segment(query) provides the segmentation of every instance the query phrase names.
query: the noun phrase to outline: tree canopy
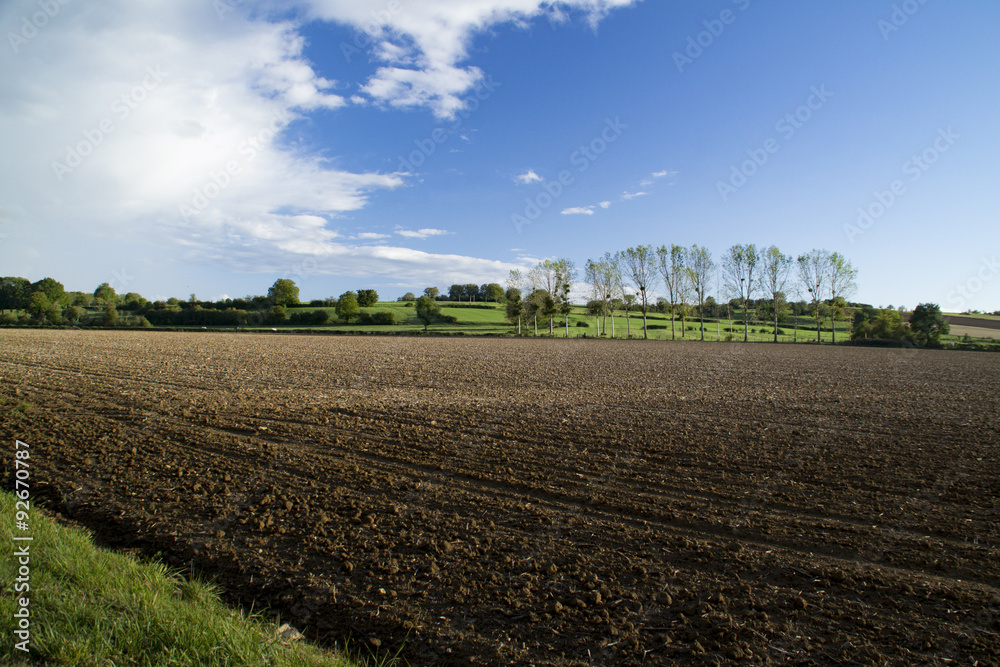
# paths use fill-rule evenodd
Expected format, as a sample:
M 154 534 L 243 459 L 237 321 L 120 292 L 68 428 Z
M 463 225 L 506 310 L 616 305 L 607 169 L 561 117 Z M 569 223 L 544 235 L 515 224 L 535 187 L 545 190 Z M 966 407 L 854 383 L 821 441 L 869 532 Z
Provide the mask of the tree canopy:
M 277 279 L 268 292 L 267 296 L 272 305 L 291 306 L 299 305 L 299 288 L 292 279 Z

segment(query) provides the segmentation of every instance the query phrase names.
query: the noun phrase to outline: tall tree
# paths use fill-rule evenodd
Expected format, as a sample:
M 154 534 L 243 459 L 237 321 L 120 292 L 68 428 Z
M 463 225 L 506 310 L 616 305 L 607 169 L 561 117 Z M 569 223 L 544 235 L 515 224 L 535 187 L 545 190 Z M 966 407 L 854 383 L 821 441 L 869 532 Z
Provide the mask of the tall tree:
M 939 337 L 950 333 L 950 326 L 945 320 L 938 305 L 932 303 L 918 304 L 910 316 L 909 325 L 914 337 L 919 345 L 936 347 L 940 346 Z
M 622 264 L 625 272 L 629 279 L 640 293 L 643 313 L 643 325 L 644 339 L 648 339 L 647 321 L 648 299 L 648 294 L 656 275 L 656 253 L 651 245 L 640 245 L 626 249 L 621 255 Z
M 704 329 L 704 310 L 705 298 L 715 268 L 715 264 L 710 251 L 706 248 L 694 244 L 687 253 L 687 263 L 686 272 L 688 276 L 688 280 L 698 300 L 700 322 L 701 338 L 702 342 L 705 338 Z
M 117 303 L 117 295 L 115 290 L 111 287 L 109 283 L 105 282 L 96 288 L 93 295 L 95 299 L 102 304 L 110 303 L 114 304 Z
M 511 287 L 507 289 L 505 296 L 505 310 L 507 319 L 513 323 L 516 323 L 517 329 L 517 334 L 521 335 L 521 321 L 523 313 L 523 306 L 521 294 L 521 290 L 516 287 Z
M 359 307 L 370 307 L 375 306 L 379 298 L 377 291 L 373 289 L 359 289 L 357 292 L 357 300 Z
M 792 257 L 783 254 L 776 246 L 772 245 L 761 252 L 761 261 L 760 284 L 762 291 L 770 297 L 772 302 L 774 333 L 774 343 L 778 341 L 779 300 L 786 291 L 794 261 Z
M 46 277 L 36 282 L 31 284 L 31 292 L 40 292 L 44 293 L 48 300 L 53 304 L 57 303 L 61 304 L 66 301 L 64 285 L 50 277 Z
M 684 248 L 673 243 L 668 249 L 665 245 L 657 249 L 657 267 L 667 289 L 667 297 L 670 304 L 672 340 L 676 338 L 675 325 L 675 317 L 676 307 L 683 299 L 684 286 L 688 279 L 686 268 L 686 253 Z
M 424 323 L 424 331 L 427 331 L 430 323 L 440 316 L 441 310 L 439 304 L 430 296 L 425 294 L 417 299 L 415 307 L 417 317 Z
M 27 299 L 29 298 L 31 285 L 30 281 L 22 277 L 7 276 L 0 279 L 0 310 L 16 311 L 25 309 L 27 305 Z
M 487 301 L 492 301 L 496 303 L 501 303 L 504 299 L 505 295 L 505 291 L 503 287 L 497 283 L 486 284 L 485 295 Z
M 293 280 L 287 279 L 277 279 L 268 291 L 268 298 L 272 305 L 281 305 L 286 307 L 299 305 L 299 289 Z
M 730 247 L 723 260 L 723 274 L 729 291 L 738 294 L 743 303 L 745 329 L 744 334 L 744 342 L 748 342 L 749 318 L 749 301 L 755 291 L 760 259 L 758 250 L 755 244 L 741 245 L 737 244 Z
M 611 318 L 611 338 L 615 339 L 615 312 L 618 301 L 624 295 L 622 268 L 617 255 L 606 251 L 601 260 L 605 271 L 603 278 L 604 282 L 602 289 L 608 301 L 608 308 Z M 604 327 L 606 334 L 606 321 Z
M 523 295 L 525 281 L 525 277 L 520 269 L 512 269 L 509 273 L 506 282 L 507 289 L 505 294 L 517 293 L 517 303 L 516 307 L 517 317 L 517 325 L 518 335 L 521 335 L 521 321 L 524 316 L 525 306 Z M 510 310 L 508 307 L 508 315 Z
M 424 289 L 423 294 L 433 299 L 437 299 L 440 293 L 439 289 L 436 287 L 428 287 Z
M 594 261 L 588 259 L 585 271 L 586 275 L 585 280 L 592 286 L 592 304 L 597 304 L 600 310 L 597 314 L 597 320 L 598 336 L 602 335 L 601 315 L 604 319 L 604 334 L 606 334 L 607 320 L 607 314 L 614 294 L 611 282 L 611 272 L 610 268 L 605 260 Z M 588 306 L 588 311 L 592 309 Z
M 576 269 L 574 263 L 567 259 L 561 259 L 556 262 L 555 278 L 556 276 L 556 291 L 553 296 L 559 313 L 564 316 L 564 322 L 566 337 L 569 338 L 569 332 L 568 317 L 572 309 L 571 298 L 572 285 L 576 275 Z
M 357 294 L 351 290 L 342 294 L 338 299 L 336 309 L 337 315 L 346 322 L 350 324 L 350 320 L 359 315 L 360 311 L 357 299 Z
M 827 283 L 831 296 L 831 315 L 833 343 L 836 343 L 836 325 L 837 315 L 843 311 L 846 298 L 851 296 L 857 289 L 856 279 L 858 272 L 849 261 L 839 253 L 834 252 L 829 255 Z
M 830 252 L 825 250 L 814 249 L 810 252 L 799 256 L 797 260 L 800 281 L 809 293 L 814 317 L 817 323 L 817 343 L 821 342 L 820 312 L 822 297 L 822 290 L 826 283 L 829 272 Z
M 573 264 L 568 259 L 546 260 L 542 261 L 533 269 L 529 273 L 529 279 L 537 288 L 545 291 L 550 298 L 543 301 L 543 306 L 538 309 L 538 313 L 549 319 L 550 336 L 554 334 L 554 316 L 559 312 L 564 301 L 568 301 L 571 284 L 575 271 Z

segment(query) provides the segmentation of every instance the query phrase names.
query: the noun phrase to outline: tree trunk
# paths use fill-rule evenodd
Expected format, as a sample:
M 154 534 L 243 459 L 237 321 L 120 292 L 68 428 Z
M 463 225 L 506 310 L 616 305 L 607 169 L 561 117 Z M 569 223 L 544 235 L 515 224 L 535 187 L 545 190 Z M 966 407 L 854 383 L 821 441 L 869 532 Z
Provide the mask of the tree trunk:
M 534 326 L 534 334 L 537 338 L 537 316 L 536 314 L 533 318 Z
M 643 297 L 643 325 L 644 339 L 648 340 L 647 325 L 647 321 L 646 317 L 647 313 L 647 305 L 645 299 L 645 294 Z
M 749 325 L 748 312 L 748 300 L 744 298 L 744 317 L 745 331 L 744 342 L 748 342 L 748 329 Z
M 552 315 L 551 314 L 549 318 L 550 336 L 554 336 L 554 316 Z
M 819 316 L 819 303 L 817 300 L 815 307 L 815 315 L 817 331 L 817 343 L 821 345 L 821 322 Z
M 704 332 L 704 324 L 703 307 L 703 303 L 699 303 L 700 327 L 701 332 L 700 339 L 703 342 L 705 337 Z
M 627 330 L 627 336 L 630 340 L 631 337 L 630 326 L 630 321 L 629 310 L 626 309 L 625 314 L 626 312 Z
M 775 298 L 774 305 L 774 342 L 777 343 L 778 341 L 778 309 L 777 301 Z
M 717 317 L 717 342 L 721 341 L 721 326 L 720 319 L 722 318 Z
M 615 339 L 615 328 L 614 313 L 613 308 L 611 312 L 611 317 L 612 333 L 611 335 L 612 339 Z
M 671 322 L 672 340 L 676 340 L 675 323 L 675 315 L 676 317 L 675 308 L 675 304 L 671 301 Z

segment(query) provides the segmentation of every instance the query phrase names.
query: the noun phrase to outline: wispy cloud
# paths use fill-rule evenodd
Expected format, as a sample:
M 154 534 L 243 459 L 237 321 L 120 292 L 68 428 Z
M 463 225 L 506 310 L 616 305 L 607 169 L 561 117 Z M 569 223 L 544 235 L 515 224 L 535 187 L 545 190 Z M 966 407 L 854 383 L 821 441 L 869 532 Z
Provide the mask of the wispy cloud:
M 391 235 L 387 234 L 372 232 L 360 232 L 362 233 L 355 234 L 352 238 L 356 240 L 375 240 L 386 239 L 391 237 Z
M 594 213 L 593 206 L 586 206 L 582 207 L 574 207 L 563 209 L 561 212 L 562 215 L 593 215 Z
M 543 180 L 534 170 L 529 170 L 524 173 L 515 176 L 514 179 L 517 183 L 527 185 L 535 182 L 539 182 Z
M 406 238 L 421 239 L 425 239 L 434 236 L 440 236 L 449 234 L 449 231 L 431 228 L 421 228 L 423 229 L 415 230 L 399 229 L 395 231 L 395 233 Z
M 644 191 L 630 192 L 627 191 L 622 194 L 621 198 L 624 200 L 630 200 L 642 196 L 648 195 L 648 193 Z
M 607 209 L 611 206 L 612 202 L 610 201 L 603 201 L 598 204 L 599 207 L 603 209 Z
M 664 171 L 660 171 L 654 172 L 650 175 L 654 178 L 662 178 L 668 176 L 672 176 L 677 174 L 680 172 L 674 171 L 662 170 Z

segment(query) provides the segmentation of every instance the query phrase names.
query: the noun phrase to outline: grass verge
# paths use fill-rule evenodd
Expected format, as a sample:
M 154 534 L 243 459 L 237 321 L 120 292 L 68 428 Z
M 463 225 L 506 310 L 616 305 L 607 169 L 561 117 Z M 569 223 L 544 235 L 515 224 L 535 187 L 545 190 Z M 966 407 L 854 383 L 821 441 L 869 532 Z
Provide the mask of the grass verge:
M 257 615 L 249 615 L 223 605 L 211 584 L 187 579 L 160 563 L 145 563 L 96 547 L 85 530 L 63 526 L 31 507 L 28 532 L 14 531 L 16 496 L 0 490 L 3 528 L 0 532 L 4 594 L 0 599 L 0 612 L 6 629 L 0 642 L 0 665 L 36 664 L 87 666 L 121 665 L 194 666 L 246 666 L 250 665 L 348 667 L 358 664 L 345 657 L 300 642 L 284 643 L 277 634 L 277 628 Z M 14 633 L 16 600 L 23 596 L 29 600 L 30 618 L 28 654 L 14 647 L 21 640 Z M 30 545 L 28 591 L 14 591 L 19 565 L 13 545 Z M 13 542 L 14 533 L 32 536 L 31 542 Z

